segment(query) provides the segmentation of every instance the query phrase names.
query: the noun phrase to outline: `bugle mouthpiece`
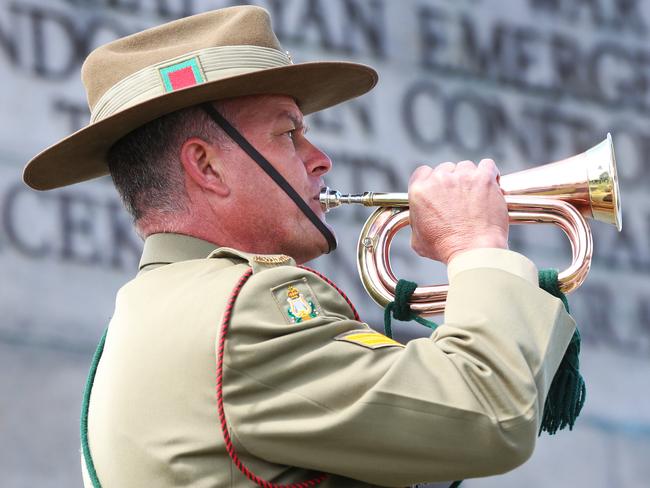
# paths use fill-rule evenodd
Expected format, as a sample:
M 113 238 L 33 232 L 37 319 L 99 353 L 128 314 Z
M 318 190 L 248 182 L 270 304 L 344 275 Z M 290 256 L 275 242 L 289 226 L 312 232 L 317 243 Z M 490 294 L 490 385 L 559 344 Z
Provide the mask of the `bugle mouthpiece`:
M 342 194 L 338 191 L 325 187 L 320 191 L 319 199 L 321 206 L 325 212 L 344 204 L 358 204 L 369 207 L 408 207 L 408 193 L 400 193 L 366 192 L 360 194 Z
M 328 187 L 323 187 L 320 192 L 319 199 L 322 208 L 325 212 L 329 212 L 330 209 L 338 207 L 343 204 L 364 204 L 363 198 L 365 194 L 341 194 L 338 190 L 333 190 Z

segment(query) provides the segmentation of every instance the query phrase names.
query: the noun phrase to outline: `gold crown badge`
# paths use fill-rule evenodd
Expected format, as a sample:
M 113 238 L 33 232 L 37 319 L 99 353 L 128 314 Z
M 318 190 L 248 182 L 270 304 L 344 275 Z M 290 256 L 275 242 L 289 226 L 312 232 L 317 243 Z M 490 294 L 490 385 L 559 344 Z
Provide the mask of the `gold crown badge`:
M 290 285 L 287 291 L 287 295 L 290 299 L 294 299 L 298 298 L 300 293 L 299 293 L 298 289 Z

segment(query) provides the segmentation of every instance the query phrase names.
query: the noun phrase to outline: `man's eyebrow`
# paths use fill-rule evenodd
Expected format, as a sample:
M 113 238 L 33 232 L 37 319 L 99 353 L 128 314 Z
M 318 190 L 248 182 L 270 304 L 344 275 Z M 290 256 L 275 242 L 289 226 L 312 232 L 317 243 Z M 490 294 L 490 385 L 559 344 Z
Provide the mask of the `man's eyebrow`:
M 291 121 L 294 125 L 296 129 L 301 129 L 306 133 L 309 129 L 309 128 L 305 122 L 303 117 L 298 117 L 295 113 L 291 112 L 285 112 L 282 114 L 291 120 Z

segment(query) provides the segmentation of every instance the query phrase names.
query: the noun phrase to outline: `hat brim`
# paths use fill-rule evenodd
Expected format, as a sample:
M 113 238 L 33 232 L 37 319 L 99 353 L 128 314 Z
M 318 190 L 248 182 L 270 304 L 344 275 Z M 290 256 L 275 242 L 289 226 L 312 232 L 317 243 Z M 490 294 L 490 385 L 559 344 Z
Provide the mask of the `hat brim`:
M 205 102 L 241 96 L 269 94 L 287 95 L 293 98 L 304 114 L 312 113 L 364 94 L 374 87 L 378 78 L 376 71 L 366 65 L 344 62 L 312 62 L 267 69 L 201 84 L 159 96 L 128 108 L 102 120 L 84 127 L 66 138 L 44 150 L 27 163 L 23 173 L 23 180 L 29 186 L 38 190 L 49 190 L 103 176 L 109 173 L 105 157 L 110 147 L 121 138 L 142 125 L 168 113 Z

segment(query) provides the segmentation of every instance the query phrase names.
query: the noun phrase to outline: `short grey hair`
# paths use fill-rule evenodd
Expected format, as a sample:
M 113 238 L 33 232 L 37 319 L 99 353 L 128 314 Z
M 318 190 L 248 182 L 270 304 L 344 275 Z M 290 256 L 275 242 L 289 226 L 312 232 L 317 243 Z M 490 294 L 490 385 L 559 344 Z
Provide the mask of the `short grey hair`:
M 109 170 L 114 184 L 126 209 L 131 215 L 135 224 L 152 211 L 158 214 L 171 214 L 187 211 L 188 196 L 184 184 L 184 171 L 179 157 L 182 144 L 191 137 L 197 137 L 209 142 L 218 144 L 226 148 L 232 145 L 232 141 L 208 116 L 200 106 L 194 106 L 165 115 L 150 122 L 127 134 L 110 148 L 107 157 Z M 213 102 L 213 106 L 232 123 L 236 114 L 231 107 L 223 102 Z

